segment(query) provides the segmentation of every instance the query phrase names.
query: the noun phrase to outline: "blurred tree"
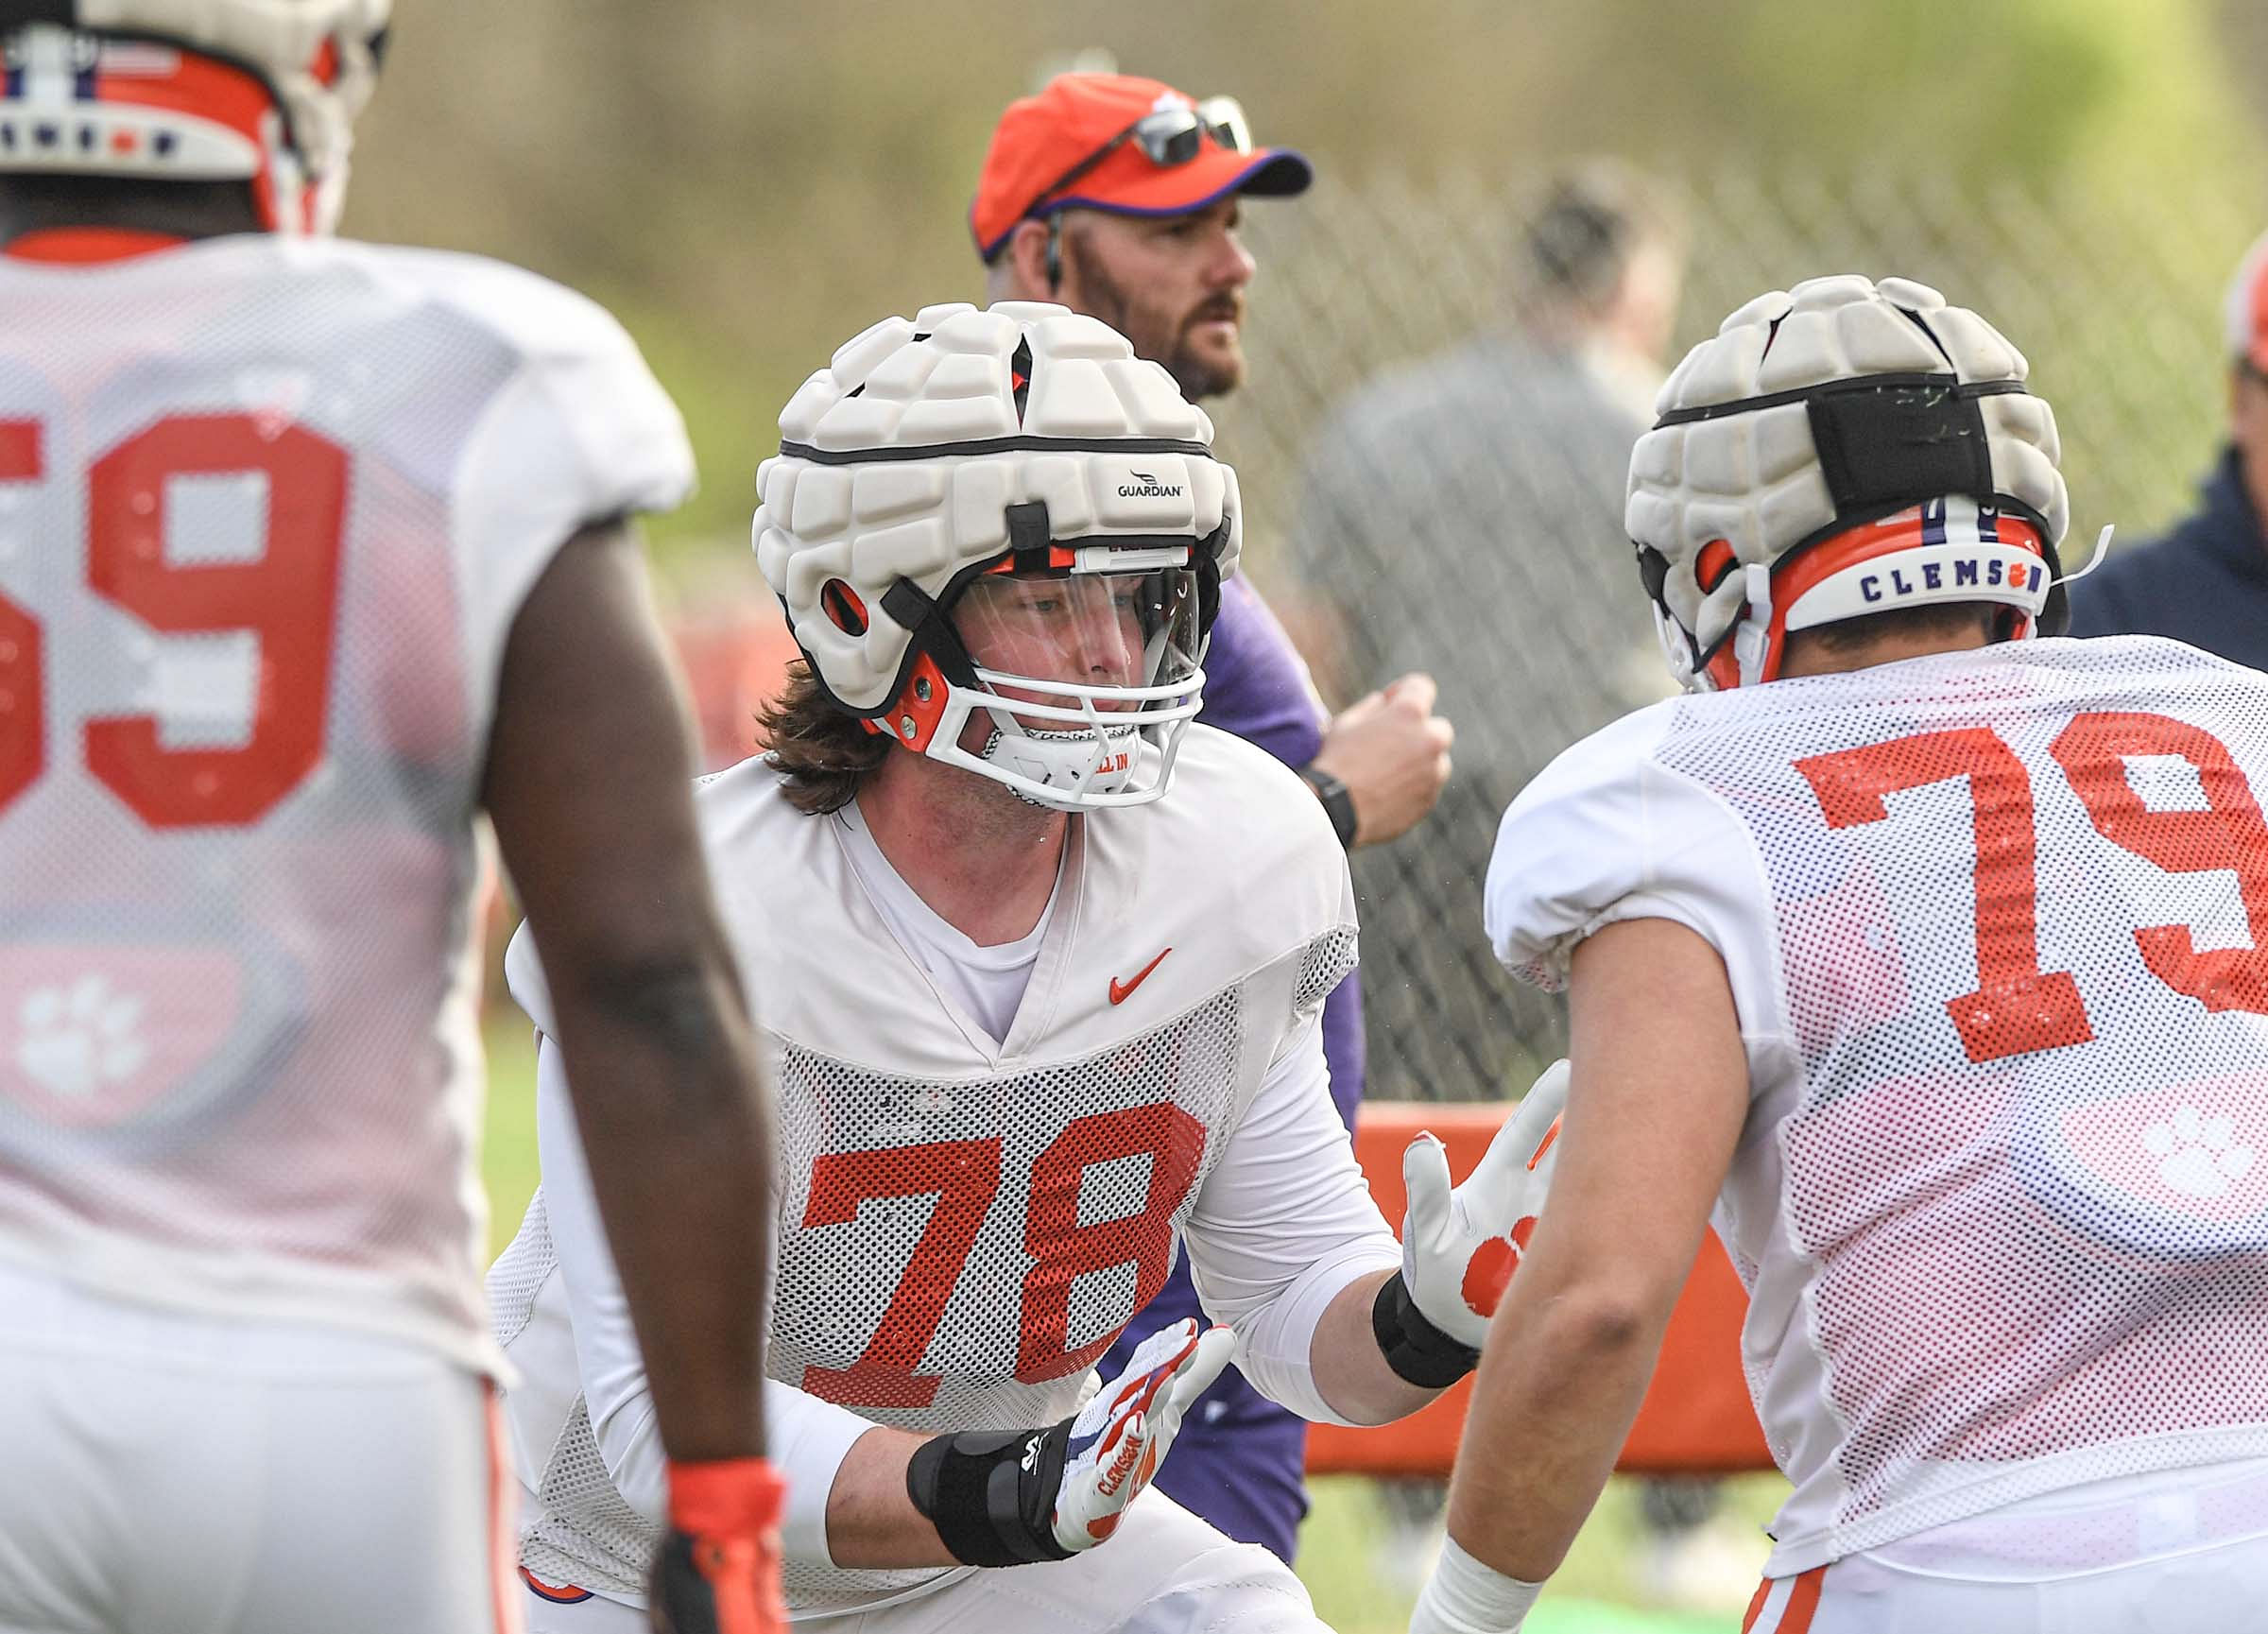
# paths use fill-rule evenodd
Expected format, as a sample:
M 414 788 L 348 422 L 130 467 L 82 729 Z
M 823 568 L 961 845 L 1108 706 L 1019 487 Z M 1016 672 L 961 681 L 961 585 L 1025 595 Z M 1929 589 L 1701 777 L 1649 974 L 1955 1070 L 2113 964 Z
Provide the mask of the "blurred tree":
M 2268 8 L 2261 7 L 2257 0 L 2219 0 L 2215 9 L 2217 25 L 2231 81 L 2242 95 L 2258 128 L 2268 127 Z
M 709 479 L 700 501 L 660 532 L 666 542 L 737 536 L 774 410 L 824 351 L 882 314 L 979 290 L 963 214 L 991 120 L 1046 58 L 1089 45 L 1109 49 L 1125 69 L 1244 97 L 1264 137 L 1302 146 L 1330 181 L 1400 173 L 1418 181 L 1606 149 L 1666 168 L 1751 166 L 1760 179 L 1953 173 L 1980 199 L 2009 180 L 2144 187 L 2172 171 L 2223 173 L 2237 189 L 2261 179 L 2259 130 L 2242 115 L 2225 41 L 2261 42 L 2258 0 L 1912 0 L 1864 6 L 1775 0 L 1662 6 L 1656 0 L 1410 0 L 1389 7 L 1347 0 L 1156 0 L 1141 9 L 1091 0 L 969 0 L 947 9 L 902 0 L 818 8 L 712 0 L 523 0 L 510 7 L 397 0 L 396 53 L 367 129 L 349 231 L 500 253 L 588 289 L 625 315 L 685 404 Z

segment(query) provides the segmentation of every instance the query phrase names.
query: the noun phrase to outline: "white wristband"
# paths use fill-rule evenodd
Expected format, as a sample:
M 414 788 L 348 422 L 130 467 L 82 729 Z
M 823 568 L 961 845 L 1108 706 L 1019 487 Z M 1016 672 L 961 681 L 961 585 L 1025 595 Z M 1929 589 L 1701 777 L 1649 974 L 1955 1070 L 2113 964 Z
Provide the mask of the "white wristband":
M 1420 1596 L 1411 1620 L 1411 1634 L 1516 1634 L 1538 1597 L 1542 1585 L 1515 1579 L 1495 1571 L 1462 1549 L 1452 1538 L 1444 1538 L 1440 1557 Z

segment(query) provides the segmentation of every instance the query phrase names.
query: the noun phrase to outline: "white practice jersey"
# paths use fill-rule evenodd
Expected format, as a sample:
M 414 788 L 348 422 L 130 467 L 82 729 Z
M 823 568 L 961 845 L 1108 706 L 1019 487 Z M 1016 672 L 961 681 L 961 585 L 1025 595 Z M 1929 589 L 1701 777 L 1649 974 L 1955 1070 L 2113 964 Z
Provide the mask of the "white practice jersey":
M 693 474 L 681 423 L 623 332 L 595 306 L 530 274 L 458 255 L 248 235 L 91 267 L 0 262 L 0 1253 L 126 1298 L 393 1333 L 485 1369 L 497 1362 L 479 1301 L 487 1211 L 476 1165 L 481 1092 L 474 968 L 475 808 L 504 641 L 523 597 L 558 546 L 586 522 L 678 504 Z
M 1091 1387 L 1091 1367 L 1164 1281 L 1185 1232 L 1206 1308 L 1237 1329 L 1239 1363 L 1300 1411 L 1328 1416 L 1306 1372 L 1307 1346 L 1322 1304 L 1357 1277 L 1400 1262 L 1330 1102 L 1314 1013 L 1355 959 L 1354 911 L 1345 860 L 1315 800 L 1283 767 L 1242 741 L 1198 727 L 1186 735 L 1171 793 L 1158 802 L 1073 818 L 1064 868 L 1029 983 L 1004 1041 L 988 1034 L 893 937 L 853 863 L 843 817 L 800 815 L 761 758 L 703 781 L 697 800 L 721 906 L 767 1043 L 779 1101 L 778 1257 L 768 1355 L 774 1442 L 860 1432 L 874 1422 L 937 1432 L 1040 1426 L 1070 1415 Z M 635 1416 L 649 1413 L 624 1315 L 592 1287 L 608 1280 L 568 1118 L 554 1115 L 545 1102 L 544 1189 L 489 1281 L 500 1337 L 523 1380 L 507 1400 L 524 1480 L 537 1492 L 522 1559 L 540 1579 L 640 1593 L 661 1500 L 658 1460 Z M 841 1608 L 936 1582 L 936 1571 L 844 1571 L 829 1562 L 819 1522 L 829 1463 L 790 1500 L 786 1586 L 798 1610 Z M 525 933 L 507 955 L 512 989 L 543 1028 L 549 1008 Z
M 1794 1494 L 1777 1522 L 1770 1573 L 1784 1575 L 2031 1496 L 2103 1478 L 2268 1454 L 2268 677 L 2154 637 L 2016 644 L 1666 702 L 1569 749 L 1506 816 L 1487 884 L 1487 929 L 1500 958 L 1531 981 L 1558 986 L 1572 945 L 1608 921 L 1662 917 L 1690 925 L 1724 956 L 1746 1047 L 1753 1103 L 1714 1220 L 1752 1299 L 1743 1343 L 1753 1402 Z

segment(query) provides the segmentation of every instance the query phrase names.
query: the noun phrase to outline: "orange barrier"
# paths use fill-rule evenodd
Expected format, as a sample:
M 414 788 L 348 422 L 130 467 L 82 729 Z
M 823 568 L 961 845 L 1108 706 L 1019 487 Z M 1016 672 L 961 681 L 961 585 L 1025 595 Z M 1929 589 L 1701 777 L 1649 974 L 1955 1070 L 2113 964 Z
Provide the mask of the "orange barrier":
M 1727 1473 L 1774 1468 L 1749 1402 L 1739 1360 L 1738 1337 L 1746 1297 L 1712 1232 L 1706 1242 L 1668 1329 L 1660 1362 L 1617 1468 L 1641 1473 Z M 1469 1174 L 1509 1110 L 1504 1105 L 1366 1102 L 1360 1109 L 1355 1149 L 1383 1213 L 1398 1224 L 1404 1209 L 1401 1153 L 1419 1129 L 1431 1129 L 1448 1147 L 1452 1176 Z M 1452 1467 L 1471 1387 L 1468 1379 L 1418 1414 L 1386 1426 L 1363 1430 L 1317 1424 L 1310 1432 L 1307 1460 L 1310 1473 L 1351 1473 L 1397 1477 L 1445 1477 Z

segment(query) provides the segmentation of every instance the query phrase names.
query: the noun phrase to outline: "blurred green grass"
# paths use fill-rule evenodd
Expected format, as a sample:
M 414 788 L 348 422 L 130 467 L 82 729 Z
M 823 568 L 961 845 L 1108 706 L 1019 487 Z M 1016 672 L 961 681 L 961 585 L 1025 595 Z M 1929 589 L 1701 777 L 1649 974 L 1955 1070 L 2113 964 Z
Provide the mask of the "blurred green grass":
M 491 1258 L 511 1241 L 540 1178 L 535 1127 L 535 1050 L 532 1028 L 520 1011 L 507 1004 L 492 1008 L 483 1028 L 490 1074 L 483 1151 L 483 1170 L 490 1210 L 490 1241 Z
M 1701 1545 L 1710 1552 L 1709 1586 L 1697 1594 L 1689 1583 L 1678 1609 L 1648 1604 L 1651 1558 L 1635 1483 L 1615 1481 L 1526 1625 L 1530 1634 L 1708 1634 L 1735 1628 L 1767 1549 L 1760 1528 L 1785 1489 L 1777 1476 L 1728 1481 L 1719 1517 L 1707 1525 Z M 1321 1617 L 1339 1634 L 1403 1634 L 1411 1603 L 1434 1548 L 1435 1529 L 1412 1527 L 1396 1516 L 1377 1485 L 1362 1477 L 1321 1478 L 1313 1485 L 1314 1508 L 1303 1527 L 1298 1569 Z M 491 1207 L 490 1249 L 499 1250 L 512 1236 L 540 1178 L 534 1129 L 534 1050 L 531 1029 L 507 1005 L 493 1011 L 486 1030 L 490 1080 L 483 1167 Z M 1742 1565 L 1744 1548 L 1754 1557 Z
M 1747 1476 L 1725 1482 L 1720 1511 L 1670 1557 L 1658 1557 L 1642 1520 L 1640 1483 L 1615 1479 L 1524 1625 L 1528 1634 L 1727 1634 L 1737 1625 L 1755 1586 L 1768 1547 L 1760 1528 L 1785 1492 L 1778 1476 Z M 1301 1531 L 1298 1569 L 1321 1617 L 1339 1634 L 1403 1634 L 1416 1591 L 1436 1545 L 1437 1524 L 1413 1530 L 1395 1517 L 1381 1487 L 1366 1478 L 1334 1475 L 1312 1483 L 1314 1507 Z

